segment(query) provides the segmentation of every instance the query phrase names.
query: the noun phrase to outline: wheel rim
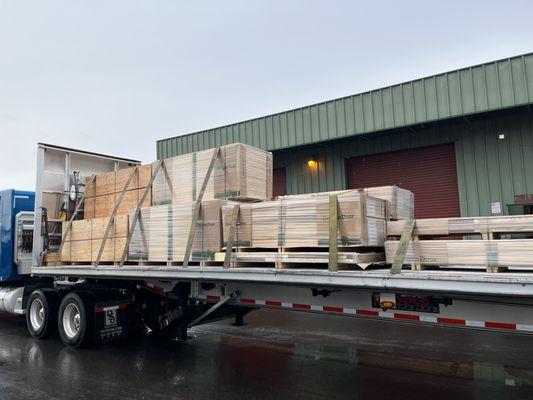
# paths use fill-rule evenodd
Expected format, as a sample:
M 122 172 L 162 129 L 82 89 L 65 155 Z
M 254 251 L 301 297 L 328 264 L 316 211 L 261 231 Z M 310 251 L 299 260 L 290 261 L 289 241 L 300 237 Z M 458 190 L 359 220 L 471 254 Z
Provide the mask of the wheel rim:
M 69 339 L 73 339 L 79 334 L 80 330 L 80 322 L 81 318 L 79 309 L 77 305 L 73 303 L 69 303 L 64 310 L 62 319 L 64 331 L 66 335 Z
M 43 302 L 39 299 L 34 299 L 31 304 L 29 312 L 30 314 L 30 322 L 33 330 L 36 332 L 41 329 L 44 323 L 45 315 L 44 310 L 44 306 Z

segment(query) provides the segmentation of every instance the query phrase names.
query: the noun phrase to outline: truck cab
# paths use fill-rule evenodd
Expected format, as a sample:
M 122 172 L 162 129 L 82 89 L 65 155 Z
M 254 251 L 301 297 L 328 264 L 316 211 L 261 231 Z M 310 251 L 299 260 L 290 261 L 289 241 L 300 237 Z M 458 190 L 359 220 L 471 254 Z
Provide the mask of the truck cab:
M 9 189 L 0 191 L 0 285 L 10 282 L 21 280 L 23 275 L 30 273 L 31 267 L 31 260 L 33 241 L 33 228 L 35 195 L 34 192 Z

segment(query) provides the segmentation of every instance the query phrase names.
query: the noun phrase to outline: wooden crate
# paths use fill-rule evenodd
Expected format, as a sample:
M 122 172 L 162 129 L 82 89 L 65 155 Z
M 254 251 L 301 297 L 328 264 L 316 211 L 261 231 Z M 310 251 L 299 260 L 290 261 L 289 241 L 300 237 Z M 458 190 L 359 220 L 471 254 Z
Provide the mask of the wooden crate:
M 411 191 L 395 186 L 383 186 L 379 187 L 359 189 L 352 189 L 337 191 L 323 192 L 281 196 L 276 198 L 280 200 L 285 199 L 306 199 L 318 197 L 327 197 L 333 194 L 337 194 L 339 198 L 352 196 L 357 193 L 363 191 L 370 196 L 385 200 L 388 202 L 388 219 L 395 220 L 403 220 L 412 219 L 414 216 L 414 196 Z
M 276 248 L 280 246 L 287 248 L 294 247 L 329 247 L 329 198 L 325 196 L 317 196 L 310 198 L 281 198 L 277 200 L 258 203 L 241 204 L 239 218 L 235 240 L 236 245 L 242 247 L 267 248 Z M 355 192 L 339 198 L 339 222 L 338 245 L 343 246 L 383 246 L 386 235 L 385 217 L 386 213 L 386 202 L 359 192 Z M 223 206 L 222 215 L 224 227 L 223 234 L 223 242 L 227 243 L 233 206 Z
M 195 203 L 155 206 L 142 209 L 139 221 L 133 232 L 129 250 L 129 260 L 142 260 L 152 262 L 165 262 L 169 261 L 176 262 L 183 261 L 192 219 Z M 221 206 L 228 202 L 220 200 L 207 200 L 203 201 L 196 227 L 191 256 L 191 260 L 198 261 L 213 259 L 216 252 L 220 251 L 222 247 L 221 220 Z
M 219 199 L 229 199 L 245 201 L 256 201 L 272 198 L 272 154 L 268 152 L 238 143 L 220 147 L 220 153 L 216 160 L 202 200 Z M 154 180 L 153 189 L 153 205 L 178 204 L 186 204 L 196 201 L 211 161 L 214 149 L 210 149 L 165 159 L 165 166 L 167 173 L 159 173 Z
M 119 170 L 115 172 L 110 172 L 97 175 L 93 184 L 91 184 L 91 177 L 86 178 L 86 189 L 87 193 L 84 205 L 84 219 L 102 218 L 111 216 L 113 210 L 126 184 L 133 167 Z M 151 178 L 152 168 L 152 164 L 139 166 L 129 185 L 122 201 L 117 211 L 117 215 L 127 215 L 136 208 Z M 151 190 L 142 206 L 148 206 L 152 205 Z
M 61 262 L 80 262 L 91 263 L 96 261 L 101 244 L 109 221 L 109 217 L 85 220 L 81 220 L 73 221 L 70 231 L 66 236 L 65 233 L 67 222 L 63 223 L 63 240 L 64 242 L 61 254 Z M 101 262 L 115 262 L 120 260 L 124 249 L 128 232 L 128 216 L 117 216 L 112 226 L 101 258 Z

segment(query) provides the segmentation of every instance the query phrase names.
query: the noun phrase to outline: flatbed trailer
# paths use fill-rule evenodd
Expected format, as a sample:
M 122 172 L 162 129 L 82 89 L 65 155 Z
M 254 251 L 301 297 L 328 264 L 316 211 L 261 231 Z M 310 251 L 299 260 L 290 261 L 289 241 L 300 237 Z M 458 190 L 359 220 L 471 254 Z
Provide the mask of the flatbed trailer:
M 492 273 L 472 271 L 414 271 L 406 270 L 393 274 L 388 268 L 351 271 L 330 271 L 326 269 L 279 269 L 258 265 L 252 268 L 224 268 L 220 266 L 171 266 L 164 264 L 75 265 L 58 262 L 42 265 L 47 250 L 43 234 L 43 200 L 49 192 L 67 198 L 71 190 L 73 173 L 86 176 L 136 164 L 135 160 L 128 160 L 39 143 L 37 162 L 36 217 L 32 266 L 21 289 L 20 309 L 25 312 L 29 332 L 36 337 L 47 337 L 58 331 L 64 344 L 75 348 L 124 336 L 141 323 L 162 334 L 168 333 L 186 339 L 188 327 L 222 318 L 234 318 L 237 325 L 242 324 L 246 313 L 258 308 L 267 308 L 409 323 L 529 334 L 533 333 L 533 274 L 516 272 Z

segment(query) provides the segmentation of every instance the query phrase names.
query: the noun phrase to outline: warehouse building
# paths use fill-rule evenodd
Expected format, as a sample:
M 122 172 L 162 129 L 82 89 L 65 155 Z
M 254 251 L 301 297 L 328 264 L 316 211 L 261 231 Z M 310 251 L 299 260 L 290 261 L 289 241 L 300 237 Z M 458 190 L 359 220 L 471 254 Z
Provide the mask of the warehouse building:
M 396 185 L 414 191 L 416 218 L 533 213 L 533 53 L 531 53 L 444 73 L 358 94 L 203 131 L 157 141 L 157 154 L 159 159 L 236 142 L 245 143 L 274 152 L 274 190 L 277 195 L 388 185 Z

